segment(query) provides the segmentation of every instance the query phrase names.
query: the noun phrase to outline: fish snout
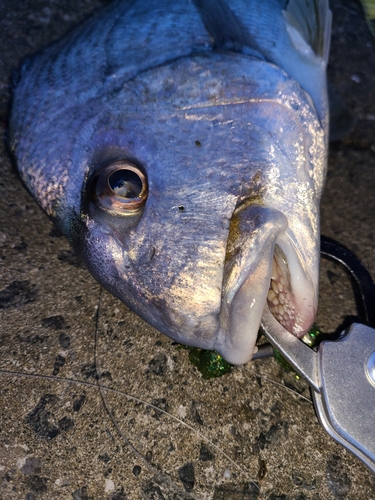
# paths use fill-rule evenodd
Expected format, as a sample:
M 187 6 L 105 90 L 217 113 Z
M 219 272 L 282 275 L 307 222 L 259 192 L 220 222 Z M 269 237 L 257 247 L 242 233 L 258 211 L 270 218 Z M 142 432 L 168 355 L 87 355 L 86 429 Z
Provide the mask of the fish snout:
M 296 251 L 288 234 L 288 219 L 281 211 L 262 205 L 251 205 L 235 212 L 232 218 L 228 241 L 223 283 L 222 304 L 220 315 L 220 327 L 214 347 L 226 360 L 234 364 L 241 364 L 250 360 L 253 354 L 264 309 L 267 304 L 276 319 L 295 336 L 302 336 L 311 325 L 315 316 L 316 303 L 313 282 L 306 271 L 302 256 Z

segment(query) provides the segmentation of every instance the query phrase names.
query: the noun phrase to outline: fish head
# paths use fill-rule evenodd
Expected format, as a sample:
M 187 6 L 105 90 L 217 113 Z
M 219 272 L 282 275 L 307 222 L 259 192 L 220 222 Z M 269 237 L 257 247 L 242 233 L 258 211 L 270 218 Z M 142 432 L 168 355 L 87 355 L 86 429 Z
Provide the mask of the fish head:
M 102 96 L 74 108 L 71 116 L 57 111 L 47 134 L 42 132 L 44 121 L 33 128 L 33 157 L 21 139 L 14 140 L 21 175 L 33 194 L 78 250 L 95 278 L 149 323 L 178 342 L 207 349 L 215 349 L 231 363 L 242 364 L 252 356 L 264 308 L 268 306 L 278 321 L 294 335 L 302 336 L 312 324 L 316 312 L 319 257 L 319 203 L 325 168 L 325 135 L 308 96 L 280 68 L 248 56 L 218 52 L 187 57 L 144 72 Z M 33 165 L 39 168 L 37 177 Z

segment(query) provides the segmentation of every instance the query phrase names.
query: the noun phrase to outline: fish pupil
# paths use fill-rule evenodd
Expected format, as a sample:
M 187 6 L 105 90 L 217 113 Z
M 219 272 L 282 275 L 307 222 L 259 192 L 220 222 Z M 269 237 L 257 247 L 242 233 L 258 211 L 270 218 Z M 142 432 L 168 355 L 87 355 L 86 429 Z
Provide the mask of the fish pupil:
M 112 173 L 109 177 L 108 182 L 110 187 L 116 195 L 122 198 L 135 198 L 139 196 L 142 190 L 142 182 L 138 175 L 134 172 L 130 170 L 121 169 Z

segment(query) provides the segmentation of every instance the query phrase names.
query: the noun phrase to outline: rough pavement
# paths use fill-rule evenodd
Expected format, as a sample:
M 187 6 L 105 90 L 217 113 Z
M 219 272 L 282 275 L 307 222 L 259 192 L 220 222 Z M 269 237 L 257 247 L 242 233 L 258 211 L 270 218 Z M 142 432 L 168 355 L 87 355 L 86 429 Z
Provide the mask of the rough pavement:
M 324 432 L 316 420 L 307 384 L 281 368 L 274 360 L 258 361 L 236 369 L 221 378 L 205 381 L 188 360 L 188 353 L 151 328 L 100 287 L 78 261 L 68 244 L 28 195 L 12 169 L 4 145 L 0 144 L 1 177 L 0 187 L 0 500 L 69 499 L 177 499 L 252 500 L 375 499 L 375 476 Z M 357 119 L 357 127 L 345 141 L 332 145 L 327 183 L 322 205 L 322 232 L 354 250 L 375 277 L 374 223 L 375 219 L 375 41 L 364 22 L 361 4 L 354 0 L 333 1 L 334 29 L 329 75 L 331 81 Z M 97 0 L 26 0 L 22 2 L 4 0 L 0 7 L 0 126 L 5 130 L 11 71 L 25 54 L 31 54 L 67 30 L 101 3 Z M 320 307 L 317 323 L 324 331 L 333 331 L 346 315 L 356 314 L 348 280 L 338 266 L 322 262 Z

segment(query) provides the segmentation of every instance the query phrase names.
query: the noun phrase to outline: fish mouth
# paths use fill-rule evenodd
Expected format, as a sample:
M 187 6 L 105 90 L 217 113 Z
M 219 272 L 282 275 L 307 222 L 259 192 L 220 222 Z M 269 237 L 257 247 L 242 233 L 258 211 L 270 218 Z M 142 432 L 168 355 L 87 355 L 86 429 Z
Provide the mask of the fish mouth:
M 256 349 L 255 345 L 264 309 L 267 305 L 276 320 L 293 335 L 300 337 L 304 335 L 314 321 L 316 310 L 316 287 L 306 268 L 303 255 L 297 246 L 289 228 L 286 216 L 278 210 L 262 205 L 250 205 L 235 213 L 231 222 L 232 229 L 228 239 L 227 259 L 225 263 L 222 296 L 222 305 L 220 313 L 220 327 L 213 348 L 232 364 L 243 364 L 250 360 Z

